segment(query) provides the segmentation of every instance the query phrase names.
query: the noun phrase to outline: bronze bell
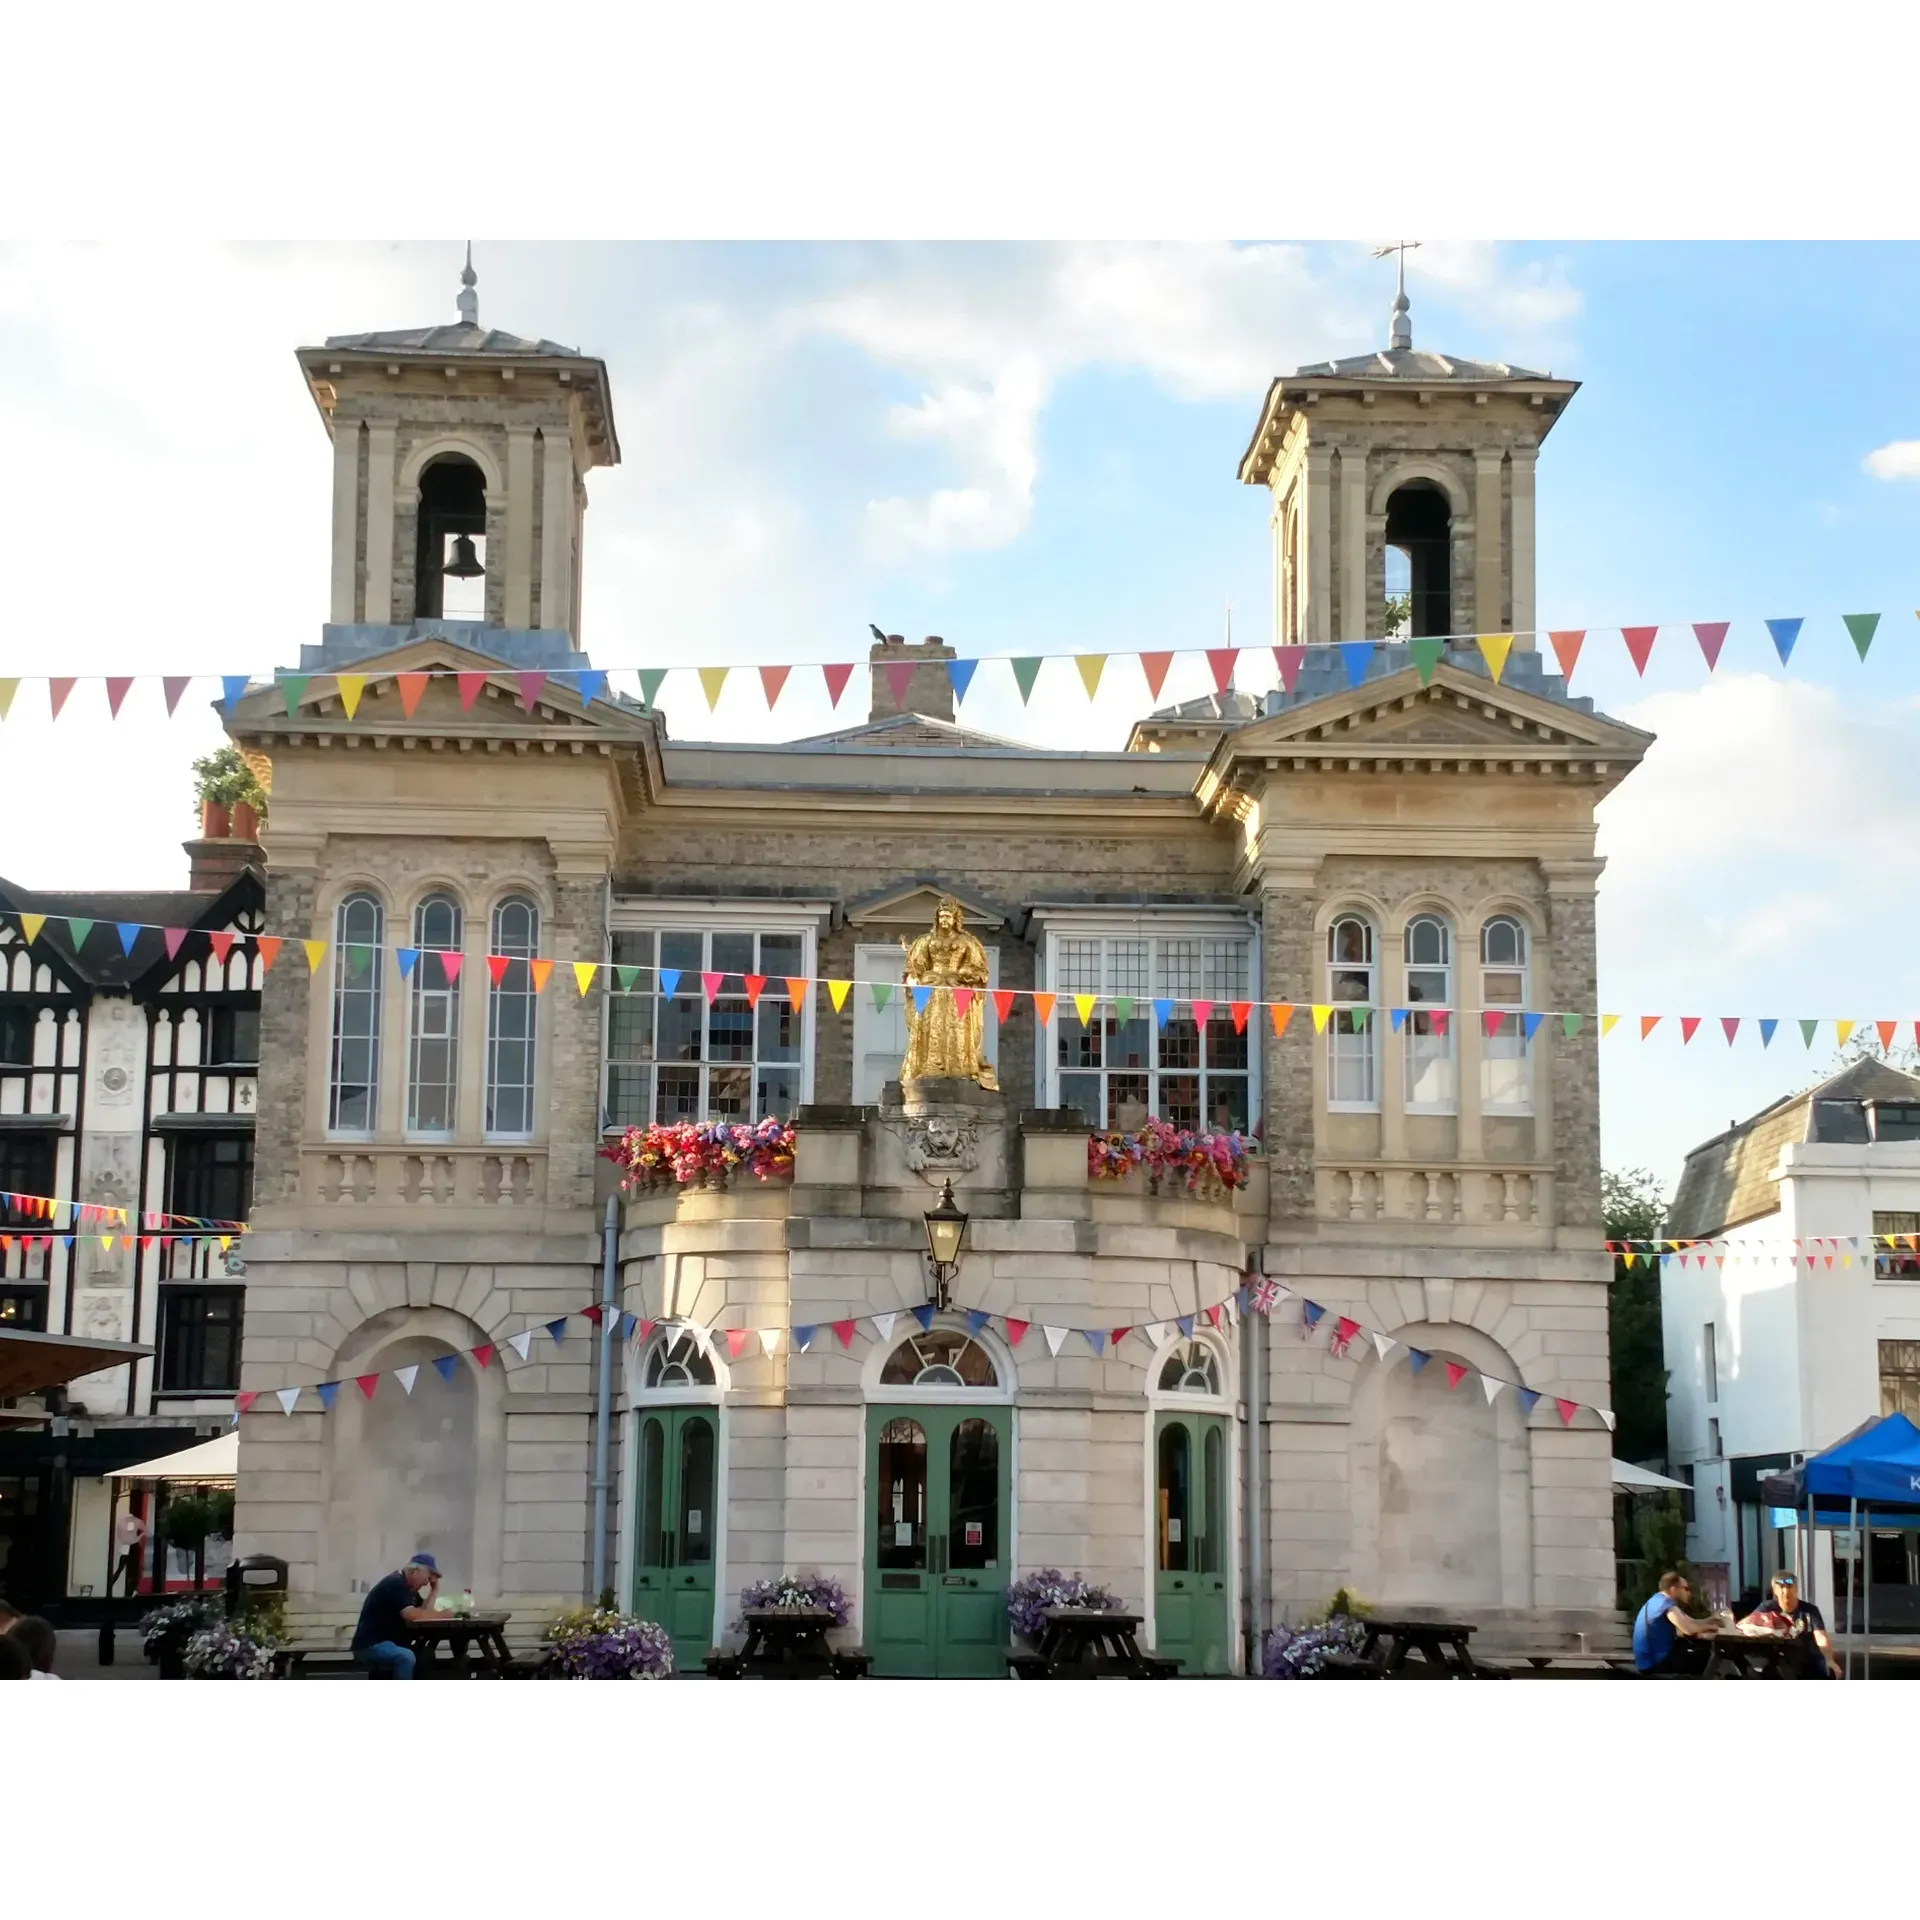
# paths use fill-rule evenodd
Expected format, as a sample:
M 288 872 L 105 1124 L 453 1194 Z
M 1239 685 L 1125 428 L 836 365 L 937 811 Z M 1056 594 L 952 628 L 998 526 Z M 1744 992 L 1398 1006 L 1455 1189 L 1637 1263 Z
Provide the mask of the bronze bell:
M 455 537 L 452 556 L 443 567 L 443 572 L 446 576 L 459 579 L 467 579 L 485 576 L 485 568 L 477 559 L 471 537 L 463 533 Z

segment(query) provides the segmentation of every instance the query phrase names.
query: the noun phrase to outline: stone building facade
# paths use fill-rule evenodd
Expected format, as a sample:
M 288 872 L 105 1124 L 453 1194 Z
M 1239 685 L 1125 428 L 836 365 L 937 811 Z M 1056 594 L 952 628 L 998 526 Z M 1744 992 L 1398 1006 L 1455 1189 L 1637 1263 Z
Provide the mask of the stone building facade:
M 1357 1340 L 1335 1353 L 1290 1310 L 1248 1318 L 1235 1296 L 1263 1275 L 1400 1342 L 1590 1406 L 1606 1400 L 1606 1258 L 1599 1228 L 1596 1023 L 1524 1022 L 1525 1009 L 1593 1010 L 1594 806 L 1646 748 L 1519 652 L 1496 685 L 1473 650 L 1449 652 L 1425 679 L 1404 647 L 1380 646 L 1359 686 L 1334 656 L 1309 657 L 1291 694 L 1144 723 L 1126 752 L 1059 753 L 981 736 L 955 722 L 944 642 L 876 644 L 870 718 L 831 735 L 765 747 L 678 741 L 659 712 L 567 675 L 589 664 L 532 562 L 513 449 L 483 472 L 487 620 L 403 619 L 365 585 L 366 556 L 412 552 L 432 461 L 472 461 L 540 394 L 540 446 L 569 449 L 571 498 L 618 449 L 599 363 L 463 323 L 306 349 L 340 463 L 334 615 L 297 688 L 256 688 L 229 715 L 234 738 L 273 764 L 269 921 L 331 947 L 319 969 L 268 978 L 244 1386 L 263 1395 L 242 1422 L 241 1544 L 285 1556 L 304 1602 L 337 1607 L 422 1544 L 520 1613 L 578 1600 L 591 1583 L 594 1336 L 502 1346 L 597 1299 L 611 1169 L 595 1156 L 608 1127 L 680 1118 L 795 1121 L 792 1179 L 631 1193 L 617 1206 L 618 1357 L 609 1585 L 671 1629 L 683 1660 L 726 1638 L 743 1584 L 793 1570 L 837 1576 L 883 1672 L 1002 1672 L 1007 1583 L 1045 1565 L 1104 1580 L 1193 1671 L 1240 1668 L 1259 1627 L 1318 1605 L 1336 1585 L 1529 1630 L 1612 1607 L 1609 1443 L 1602 1424 L 1454 1392 Z M 951 894 L 988 952 L 994 987 L 1063 996 L 1044 1028 L 1028 999 L 988 1025 L 1001 1089 L 932 1135 L 898 1099 L 899 950 Z M 1465 398 L 1393 365 L 1333 383 L 1383 450 L 1401 432 L 1436 441 L 1427 468 L 1474 463 L 1491 420 L 1510 439 L 1567 385 L 1480 367 Z M 1154 1113 L 1256 1137 L 1248 1184 L 1210 1196 L 1089 1180 L 1086 1134 Z M 1532 606 L 1530 526 L 1506 477 L 1448 537 L 1503 540 L 1463 549 L 1456 579 L 1495 566 L 1503 620 Z M 456 1355 L 489 1342 L 490 1364 L 282 1415 L 268 1391 Z M 932 1312 L 923 1215 L 946 1178 L 971 1219 L 950 1310 Z M 1311 431 L 1319 378 L 1278 383 L 1255 448 Z M 1310 556 L 1283 542 L 1279 604 L 1326 607 Z M 1345 589 L 1381 600 L 1382 545 L 1369 534 Z M 1284 1035 L 1229 1005 L 1299 1002 Z M 857 982 L 842 1011 L 819 983 L 789 1006 L 783 980 Z M 478 513 L 472 475 L 442 490 Z M 569 963 L 602 967 L 580 994 Z

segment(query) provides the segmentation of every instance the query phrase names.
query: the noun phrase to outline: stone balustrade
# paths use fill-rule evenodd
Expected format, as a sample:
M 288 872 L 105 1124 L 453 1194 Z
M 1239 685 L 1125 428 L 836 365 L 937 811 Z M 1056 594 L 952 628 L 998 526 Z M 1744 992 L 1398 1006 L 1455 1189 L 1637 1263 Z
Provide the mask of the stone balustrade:
M 302 1149 L 301 1190 L 303 1199 L 331 1204 L 428 1211 L 438 1208 L 483 1207 L 511 1211 L 545 1206 L 548 1160 L 544 1148 L 506 1144 L 461 1145 L 434 1143 L 333 1143 Z
M 1364 1226 L 1390 1224 L 1431 1227 L 1540 1229 L 1554 1226 L 1553 1168 L 1539 1165 L 1358 1161 L 1319 1162 L 1314 1169 L 1317 1217 L 1323 1221 Z

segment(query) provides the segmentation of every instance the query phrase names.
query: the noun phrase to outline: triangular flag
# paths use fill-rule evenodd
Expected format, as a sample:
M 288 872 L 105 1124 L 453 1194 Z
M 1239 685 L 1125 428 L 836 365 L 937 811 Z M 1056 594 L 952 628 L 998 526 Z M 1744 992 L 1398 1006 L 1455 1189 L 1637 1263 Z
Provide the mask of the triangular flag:
M 283 696 L 286 716 L 291 719 L 295 714 L 309 684 L 311 676 L 303 675 L 280 676 L 280 685 Z
M 0 722 L 4 720 L 9 714 L 20 683 L 19 677 L 0 678 Z
M 456 674 L 456 680 L 460 705 L 463 712 L 470 712 L 476 700 L 488 681 L 488 675 L 483 671 L 463 671 Z
M 657 973 L 661 992 L 664 997 L 672 998 L 677 995 L 682 969 L 661 967 Z
M 1036 992 L 1032 995 L 1036 1022 L 1043 1027 L 1051 1020 L 1057 996 L 1052 992 L 1044 993 Z
M 431 675 L 419 672 L 398 673 L 395 677 L 404 719 L 412 718 L 430 682 Z
M 1731 1046 L 1735 1041 L 1741 1022 L 1741 1018 L 1737 1016 L 1722 1016 L 1720 1021 L 1727 1044 Z
M 724 984 L 725 976 L 722 972 L 703 972 L 701 976 L 703 991 L 709 1005 L 718 997 Z
M 1364 681 L 1374 653 L 1374 643 L 1369 640 L 1340 642 L 1340 650 L 1350 688 L 1357 689 Z
M 1019 657 L 1011 661 L 1012 670 L 1024 705 L 1028 703 L 1042 661 L 1036 657 Z
M 1429 686 L 1444 649 L 1444 643 L 1440 638 L 1420 637 L 1408 641 L 1408 649 L 1422 687 Z
M 503 983 L 507 969 L 512 963 L 512 956 L 497 954 L 490 954 L 485 957 L 485 963 L 494 987 L 500 987 Z
M 237 1414 L 244 1414 L 249 1410 L 258 1397 L 258 1390 L 249 1390 L 235 1394 L 235 1406 Z
M 1700 1016 L 1682 1016 L 1679 1021 L 1684 1045 L 1690 1042 L 1702 1021 Z
M 1082 1028 L 1088 1027 L 1097 996 L 1092 994 L 1076 994 L 1072 997 Z
M 976 994 L 976 989 L 957 987 L 951 990 L 954 1009 L 957 1017 L 963 1019 L 967 1017 Z
M 598 968 L 598 963 L 577 961 L 571 964 L 580 996 L 584 997 L 590 988 Z
M 1192 1338 L 1195 1321 L 1195 1316 L 1190 1314 L 1176 1317 L 1176 1323 L 1183 1337 Z
M 911 1308 L 911 1314 L 923 1331 L 930 1331 L 935 1309 L 931 1304 Z
M 1514 636 L 1510 634 L 1477 636 L 1477 642 L 1488 667 L 1491 679 L 1497 684 L 1501 679 Z
M 162 929 L 163 943 L 169 960 L 177 958 L 187 932 L 185 928 L 166 927 Z
M 1069 1330 L 1044 1324 L 1043 1333 L 1051 1355 L 1057 1358 Z
M 1210 1000 L 1197 999 L 1190 1002 L 1194 1022 L 1196 1026 L 1204 1028 L 1209 1024 L 1215 1003 Z
M 434 1358 L 431 1364 L 444 1382 L 451 1383 L 458 1363 L 458 1355 L 447 1355 Z
M 1483 1030 L 1486 1037 L 1493 1038 L 1500 1034 L 1505 1015 L 1501 1010 L 1488 1010 L 1482 1012 Z
M 105 682 L 105 689 L 111 717 L 117 719 L 124 699 L 133 682 L 132 677 L 106 677 Z
M 1570 1426 L 1578 1410 L 1578 1403 L 1562 1398 L 1556 1398 L 1555 1402 L 1564 1426 Z
M 1174 1003 L 1171 998 L 1155 997 L 1152 1002 L 1153 1014 L 1156 1031 L 1163 1030 L 1172 1015 Z
M 222 676 L 222 702 L 230 717 L 234 707 L 247 692 L 249 684 L 249 677 L 243 674 L 239 675 Z
M 1237 648 L 1206 649 L 1206 658 L 1214 680 L 1216 691 L 1222 696 L 1229 690 L 1238 654 Z
M 1610 1410 L 1596 1408 L 1594 1409 L 1607 1428 L 1608 1432 L 1615 1432 L 1617 1425 L 1616 1414 Z
M 698 669 L 699 678 L 708 701 L 710 712 L 714 711 L 730 671 L 727 666 L 714 667 L 702 667 Z
M 48 683 L 51 717 L 57 721 L 72 690 L 77 683 L 77 677 L 50 678 Z
M 1715 671 L 1730 623 L 1724 621 L 1715 623 L 1693 623 L 1693 630 L 1710 672 Z
M 757 1009 L 757 1002 L 766 985 L 766 977 L 748 974 L 742 976 L 746 995 L 750 1009 Z
M 883 670 L 896 708 L 904 707 L 914 669 L 913 661 L 890 661 L 883 664 Z
M 890 1340 L 893 1328 L 898 1318 L 897 1311 L 888 1311 L 869 1316 L 879 1338 L 883 1342 Z
M 1787 665 L 1803 623 L 1803 618 L 1792 618 L 1768 619 L 1765 623 L 1773 640 L 1782 666 Z
M 639 669 L 637 675 L 643 708 L 654 709 L 657 703 L 657 694 L 667 675 L 667 670 L 658 668 Z
M 1836 1045 L 1843 1048 L 1855 1028 L 1856 1022 L 1849 1020 L 1835 1022 L 1835 1029 Z
M 948 674 L 953 690 L 956 707 L 963 703 L 978 665 L 977 660 L 956 658 L 947 663 Z
M 772 1357 L 777 1349 L 782 1329 L 770 1327 L 759 1330 L 759 1337 L 764 1357 Z
M 1370 1336 L 1380 1360 L 1383 1362 L 1396 1344 L 1392 1338 L 1377 1330 L 1371 1330 Z
M 1586 630 L 1559 630 L 1549 632 L 1549 638 L 1564 681 L 1571 683 L 1584 641 Z
M 912 998 L 916 1015 L 925 1014 L 931 998 L 932 986 L 914 985 L 908 989 Z
M 1410 1371 L 1416 1374 L 1420 1372 L 1428 1362 L 1431 1356 L 1425 1351 L 1409 1346 L 1408 1350 Z
M 793 1344 L 796 1351 L 803 1353 L 808 1351 L 817 1330 L 813 1325 L 796 1325 L 791 1330 Z
M 564 1340 L 566 1328 L 566 1319 L 564 1315 L 544 1324 L 545 1328 L 554 1344 L 559 1344 Z
M 1107 1336 L 1103 1331 L 1095 1329 L 1081 1329 L 1083 1335 L 1097 1356 L 1104 1353 Z
M 507 1344 L 513 1348 L 521 1360 L 526 1361 L 530 1356 L 530 1348 L 533 1337 L 533 1329 L 526 1329 L 510 1337 Z
M 1516 1384 L 1514 1390 L 1521 1402 L 1525 1413 L 1530 1414 L 1541 1396 L 1538 1391 Z
M 122 947 L 123 957 L 130 957 L 142 929 L 141 923 L 116 923 L 116 928 Z
M 884 1011 L 893 990 L 889 983 L 881 982 L 871 982 L 870 989 L 875 1012 Z
M 1269 1008 L 1271 1024 L 1276 1038 L 1284 1037 L 1295 1009 L 1291 1003 L 1272 1003 Z
M 544 671 L 530 670 L 518 672 L 516 678 L 520 695 L 520 703 L 524 711 L 531 713 L 543 690 L 548 676 Z
M 761 665 L 758 671 L 769 711 L 774 708 L 791 671 L 790 665 Z
M 1307 650 L 1304 645 L 1274 646 L 1273 651 L 1282 689 L 1289 694 L 1295 692 Z
M 1769 1047 L 1778 1025 L 1778 1020 L 1773 1018 L 1763 1018 L 1757 1022 L 1764 1048 Z
M 365 1399 L 370 1401 L 374 1398 L 380 1378 L 379 1373 L 355 1376 L 355 1383 L 360 1389 Z
M 1874 1023 L 1879 1037 L 1882 1053 L 1890 1052 L 1900 1022 L 1892 1020 L 1881 1020 Z
M 1859 658 L 1864 662 L 1867 657 L 1880 617 L 1878 613 L 1843 615 L 1843 621 L 1856 648 Z
M 784 982 L 789 1004 L 796 1009 L 803 1007 L 808 996 L 810 983 L 805 977 L 785 977 Z
M 96 922 L 91 919 L 68 917 L 67 923 L 70 941 L 77 955 L 83 948 L 87 939 L 91 934 Z M 232 937 L 228 934 L 225 938 L 230 946 Z M 224 960 L 224 954 L 220 957 Z
M 1531 1042 L 1545 1016 L 1537 1012 L 1527 1012 L 1522 1015 L 1522 1027 L 1525 1040 Z
M 1584 1016 L 1578 1013 L 1562 1014 L 1563 1036 L 1569 1039 L 1576 1037 L 1580 1031 Z
M 1002 1323 L 1011 1346 L 1017 1347 L 1029 1329 L 1030 1323 L 1024 1320 L 1003 1317 Z
M 1147 687 L 1150 699 L 1158 702 L 1173 656 L 1170 652 L 1143 652 L 1138 656 Z
M 162 681 L 165 710 L 168 716 L 172 717 L 185 690 L 190 683 L 192 676 L 164 676 Z
M 1096 696 L 1106 662 L 1107 656 L 1098 654 L 1075 655 L 1075 663 L 1090 700 Z
M 833 1330 L 843 1349 L 849 1348 L 856 1329 L 855 1319 L 848 1318 L 831 1323 Z
M 326 942 L 309 940 L 301 942 L 309 967 L 310 976 L 316 972 L 319 965 L 326 952 Z
M 831 980 L 827 982 L 832 1008 L 837 1013 L 842 1012 L 853 982 L 849 980 Z
M 276 1390 L 276 1396 L 284 1415 L 290 1416 L 299 1398 L 300 1389 L 298 1386 Z
M 1310 1008 L 1315 1034 L 1323 1034 L 1333 1010 L 1330 1005 L 1314 1004 Z
M 20 912 L 16 916 L 19 922 L 26 944 L 30 947 L 38 937 L 48 916 L 43 913 Z
M 1623 638 L 1639 675 L 1643 676 L 1658 629 L 1654 626 L 1621 628 Z
M 395 949 L 395 959 L 402 980 L 409 978 L 420 957 L 420 949 L 408 947 L 403 947 Z
M 830 697 L 830 703 L 837 707 L 854 670 L 853 663 L 823 665 L 822 670 L 824 681 Z
M 1644 1041 L 1657 1026 L 1663 1016 L 1648 1016 L 1642 1015 L 1640 1019 L 1641 1036 Z
M 1166 1337 L 1166 1322 L 1146 1323 L 1140 1330 L 1151 1346 L 1157 1348 Z
M 1252 1002 L 1237 1001 L 1230 1003 L 1230 1012 L 1234 1029 L 1237 1034 L 1245 1034 Z
M 604 693 L 607 682 L 607 672 L 597 669 L 585 669 L 573 671 L 574 690 L 583 708 L 589 706 Z
M 1465 1365 L 1450 1361 L 1444 1363 L 1449 1390 L 1456 1388 L 1470 1369 Z
M 355 716 L 368 679 L 366 675 L 336 675 L 336 688 L 347 716 L 351 721 Z
M 1486 1401 L 1491 1406 L 1505 1383 L 1493 1376 L 1482 1374 L 1480 1377 Z
M 1617 1014 L 1608 1014 L 1604 1013 L 1600 1016 L 1601 1022 L 1601 1037 L 1605 1038 L 1622 1017 Z
M 492 1342 L 482 1344 L 470 1350 L 473 1358 L 483 1371 L 488 1367 L 496 1349 Z
M 750 1329 L 727 1329 L 723 1334 L 729 1360 L 738 1360 L 745 1348 Z
M 1815 1020 L 1802 1019 L 1797 1022 L 1802 1032 L 1804 1045 L 1810 1050 L 1819 1021 Z

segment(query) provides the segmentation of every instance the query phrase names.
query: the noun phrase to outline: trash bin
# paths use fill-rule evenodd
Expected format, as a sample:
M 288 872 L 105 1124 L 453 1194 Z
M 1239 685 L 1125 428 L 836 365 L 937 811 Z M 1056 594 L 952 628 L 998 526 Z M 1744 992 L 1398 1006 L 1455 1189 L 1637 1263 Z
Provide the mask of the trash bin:
M 230 1563 L 225 1576 L 226 1609 L 229 1619 L 237 1618 L 244 1610 L 249 1596 L 287 1591 L 289 1587 L 289 1570 L 287 1562 L 275 1556 L 256 1553 Z

